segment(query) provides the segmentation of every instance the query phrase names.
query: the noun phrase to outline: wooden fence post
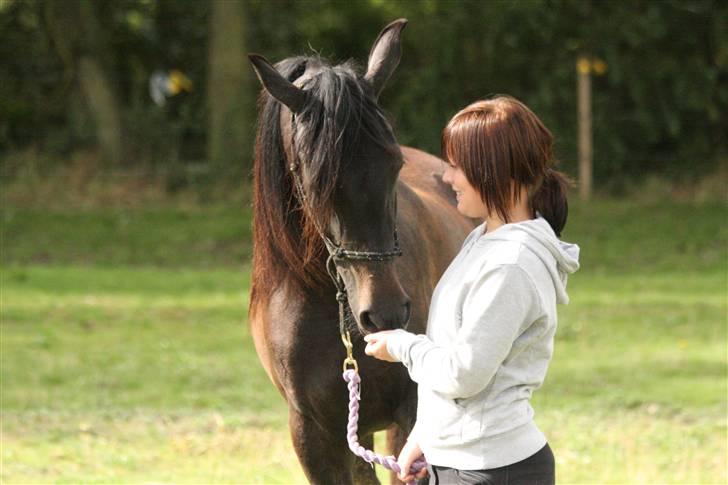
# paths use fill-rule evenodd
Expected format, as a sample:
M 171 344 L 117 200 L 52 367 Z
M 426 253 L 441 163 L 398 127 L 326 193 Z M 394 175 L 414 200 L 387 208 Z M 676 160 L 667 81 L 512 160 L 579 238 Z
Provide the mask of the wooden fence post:
M 587 200 L 591 197 L 592 187 L 592 171 L 593 157 L 592 134 L 591 89 L 591 62 L 589 58 L 582 56 L 577 60 L 577 80 L 578 102 L 578 147 L 579 169 L 579 192 L 581 200 Z

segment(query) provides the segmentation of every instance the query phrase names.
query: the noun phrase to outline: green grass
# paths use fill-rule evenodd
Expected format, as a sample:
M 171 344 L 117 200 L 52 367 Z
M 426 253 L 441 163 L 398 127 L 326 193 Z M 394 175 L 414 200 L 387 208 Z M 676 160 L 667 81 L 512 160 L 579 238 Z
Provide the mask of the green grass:
M 0 280 L 2 312 L 0 365 L 2 418 L 2 483 L 306 483 L 288 439 L 286 405 L 257 362 L 246 320 L 249 279 L 249 211 L 218 208 L 95 209 L 82 211 L 17 208 L 3 208 L 3 250 Z M 583 269 L 569 280 L 572 304 L 561 308 L 555 355 L 546 383 L 534 396 L 537 422 L 547 434 L 557 457 L 558 483 L 725 483 L 728 479 L 726 459 L 726 362 L 726 207 L 718 203 L 642 205 L 627 202 L 601 201 L 584 206 L 576 203 L 564 238 L 581 244 Z
M 87 208 L 52 208 L 6 205 L 0 213 L 3 231 L 2 261 L 13 264 L 73 264 L 117 267 L 150 265 L 168 267 L 204 268 L 239 266 L 248 262 L 251 254 L 251 208 L 249 203 L 236 202 L 230 206 L 174 206 Z M 725 223 L 727 205 L 721 202 L 692 203 L 652 202 L 638 205 L 628 201 L 607 200 L 586 204 L 573 203 L 563 239 L 577 241 L 582 248 L 582 265 L 585 272 L 595 273 L 674 271 L 695 271 L 725 267 L 728 227 Z
M 258 364 L 246 323 L 248 276 L 247 269 L 209 271 L 113 268 L 36 267 L 6 268 L 2 274 L 3 302 L 2 343 L 3 483 L 66 482 L 229 482 L 267 483 L 301 481 L 287 436 L 284 403 Z
M 109 266 L 146 265 L 202 268 L 228 266 L 241 266 L 249 260 L 251 253 L 251 208 L 241 203 L 241 207 L 211 207 L 93 208 L 89 209 L 24 207 L 20 208 L 4 208 L 2 212 L 3 238 L 3 261 L 15 264 L 73 264 Z
M 643 274 L 658 271 L 699 272 L 705 270 L 726 270 L 728 245 L 728 225 L 726 221 L 728 206 L 724 202 L 680 203 L 665 201 L 637 204 L 628 200 L 608 200 L 587 204 L 572 202 L 568 222 L 563 235 L 565 240 L 573 240 L 581 246 L 582 273 L 596 273 L 611 274 L 623 272 Z

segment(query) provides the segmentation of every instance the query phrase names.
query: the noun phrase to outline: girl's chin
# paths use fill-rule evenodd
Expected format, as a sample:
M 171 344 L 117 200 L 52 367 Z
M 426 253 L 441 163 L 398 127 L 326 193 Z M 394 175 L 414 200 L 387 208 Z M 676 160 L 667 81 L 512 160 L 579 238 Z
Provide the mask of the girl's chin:
M 472 210 L 472 208 L 463 207 L 463 203 L 459 200 L 456 208 L 459 213 L 464 216 L 470 218 L 481 219 L 485 219 L 485 215 L 476 210 Z
M 459 200 L 457 206 L 457 211 L 462 215 L 466 217 L 473 217 L 473 215 L 466 209 L 468 208 L 463 207 L 461 202 Z

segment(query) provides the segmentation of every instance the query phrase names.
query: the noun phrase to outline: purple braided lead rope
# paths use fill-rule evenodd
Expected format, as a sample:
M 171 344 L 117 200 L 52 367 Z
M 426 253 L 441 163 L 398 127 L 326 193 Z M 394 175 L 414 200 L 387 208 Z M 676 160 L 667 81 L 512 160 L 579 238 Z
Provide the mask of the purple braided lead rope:
M 358 428 L 360 389 L 360 377 L 357 371 L 353 369 L 346 369 L 343 374 L 343 378 L 348 384 L 350 400 L 349 405 L 349 412 L 347 430 L 347 439 L 350 449 L 355 455 L 360 457 L 368 463 L 377 463 L 396 473 L 400 473 L 401 469 L 394 456 L 383 456 L 365 448 L 359 444 L 357 434 Z M 415 474 L 427 466 L 425 460 L 417 460 L 411 466 L 410 473 Z M 409 485 L 416 484 L 413 480 Z

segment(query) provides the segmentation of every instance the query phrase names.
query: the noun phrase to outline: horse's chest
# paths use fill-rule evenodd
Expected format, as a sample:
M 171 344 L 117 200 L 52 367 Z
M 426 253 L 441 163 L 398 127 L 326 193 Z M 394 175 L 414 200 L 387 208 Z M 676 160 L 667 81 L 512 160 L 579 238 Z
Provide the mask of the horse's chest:
M 341 366 L 336 364 L 344 359 L 344 349 L 339 337 L 335 311 L 330 315 L 320 312 L 304 312 L 302 306 L 293 306 L 287 301 L 287 305 L 271 305 L 268 312 L 268 320 L 265 338 L 269 356 L 268 361 L 280 381 L 289 388 L 304 385 L 312 379 L 319 379 L 324 376 L 337 374 L 336 369 Z

